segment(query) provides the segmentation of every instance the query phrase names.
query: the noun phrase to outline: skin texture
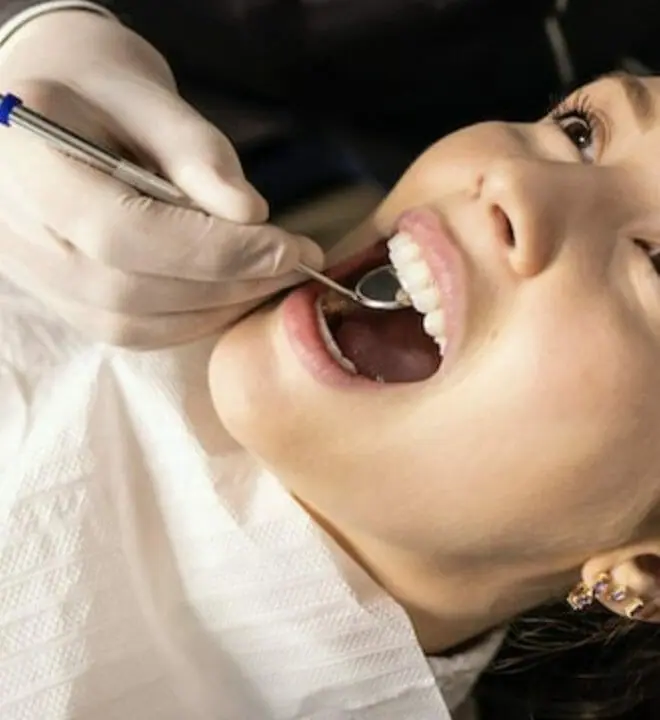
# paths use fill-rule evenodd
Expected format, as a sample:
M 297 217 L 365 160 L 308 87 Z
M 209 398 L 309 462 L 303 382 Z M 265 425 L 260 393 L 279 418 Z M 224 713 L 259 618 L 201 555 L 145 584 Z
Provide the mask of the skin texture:
M 660 240 L 660 122 L 650 116 L 656 104 L 660 114 L 660 79 L 644 79 L 645 94 L 628 79 L 604 78 L 581 90 L 558 110 L 559 115 L 531 124 L 484 123 L 445 137 L 423 154 L 371 217 L 336 248 L 331 264 L 392 233 L 398 216 L 409 208 L 428 207 L 448 226 L 459 247 L 466 276 L 463 336 L 449 369 L 425 381 L 370 389 L 332 387 L 315 380 L 298 361 L 284 333 L 280 308 L 271 306 L 246 318 L 220 340 L 209 370 L 216 409 L 229 432 L 273 472 L 308 511 L 341 542 L 408 611 L 424 649 L 438 652 L 565 592 L 581 578 L 591 583 L 604 571 L 646 602 L 644 620 L 656 621 L 655 602 L 660 602 L 654 560 L 660 553 L 660 524 L 653 520 L 660 492 L 660 277 L 649 256 Z M 605 602 L 615 612 L 622 613 L 626 603 Z

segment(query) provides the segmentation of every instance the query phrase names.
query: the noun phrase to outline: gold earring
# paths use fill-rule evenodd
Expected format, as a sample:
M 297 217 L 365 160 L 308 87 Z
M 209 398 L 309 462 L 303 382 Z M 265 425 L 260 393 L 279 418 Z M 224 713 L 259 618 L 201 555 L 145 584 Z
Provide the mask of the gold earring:
M 624 609 L 625 615 L 630 619 L 635 619 L 645 607 L 645 604 L 643 600 L 639 598 L 636 598 L 628 604 Z
M 567 601 L 574 611 L 582 611 L 592 605 L 596 599 L 606 597 L 609 601 L 620 602 L 628 598 L 629 592 L 625 586 L 619 585 L 611 586 L 611 575 L 607 573 L 601 573 L 592 585 L 582 582 L 578 583 L 567 596 Z M 623 609 L 624 614 L 630 619 L 636 619 L 645 608 L 645 602 L 639 597 L 632 599 Z
M 593 604 L 595 600 L 609 590 L 611 579 L 610 573 L 601 573 L 596 579 L 593 585 L 589 585 L 583 582 L 578 583 L 567 596 L 567 601 L 574 611 L 582 611 Z
M 628 597 L 628 589 L 622 585 L 612 585 L 612 579 L 610 573 L 601 573 L 594 584 L 593 591 L 595 597 L 602 597 L 606 596 L 607 599 L 614 602 L 621 602 Z
M 582 581 L 571 590 L 566 599 L 568 603 L 574 611 L 582 611 L 594 603 L 594 595 L 593 588 Z
M 599 574 L 593 586 L 593 593 L 595 597 L 599 597 L 603 595 L 610 590 L 611 583 L 612 581 L 611 576 L 608 572 L 604 572 Z
M 628 591 L 626 587 L 618 585 L 609 590 L 608 597 L 611 601 L 617 602 L 621 602 L 628 597 Z

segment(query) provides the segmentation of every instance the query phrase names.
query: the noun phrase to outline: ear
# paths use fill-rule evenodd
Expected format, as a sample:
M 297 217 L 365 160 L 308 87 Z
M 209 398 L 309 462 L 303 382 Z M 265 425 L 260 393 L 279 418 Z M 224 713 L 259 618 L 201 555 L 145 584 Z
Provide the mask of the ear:
M 630 617 L 630 611 L 637 608 L 632 615 L 633 619 L 660 624 L 660 537 L 656 540 L 629 546 L 592 558 L 583 567 L 582 574 L 583 582 L 590 587 L 601 588 L 594 597 L 611 611 L 623 617 Z

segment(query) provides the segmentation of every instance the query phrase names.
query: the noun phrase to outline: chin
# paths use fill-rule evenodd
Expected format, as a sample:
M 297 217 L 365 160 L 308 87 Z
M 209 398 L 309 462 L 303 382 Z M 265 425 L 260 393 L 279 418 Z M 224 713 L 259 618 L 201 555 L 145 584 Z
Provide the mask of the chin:
M 261 437 L 260 425 L 267 425 L 268 417 L 272 410 L 280 405 L 286 394 L 282 379 L 278 377 L 279 362 L 276 357 L 273 314 L 275 310 L 271 307 L 257 310 L 222 335 L 212 354 L 208 369 L 211 394 L 216 411 L 224 427 L 244 448 L 253 449 L 253 439 Z

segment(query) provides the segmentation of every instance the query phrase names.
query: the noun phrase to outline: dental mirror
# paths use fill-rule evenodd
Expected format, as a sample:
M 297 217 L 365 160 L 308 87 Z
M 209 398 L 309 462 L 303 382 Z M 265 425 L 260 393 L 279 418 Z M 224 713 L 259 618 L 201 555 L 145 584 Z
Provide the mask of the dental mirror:
M 361 301 L 374 309 L 391 310 L 402 309 L 411 305 L 410 298 L 402 287 L 393 267 L 389 265 L 383 265 L 368 272 L 357 282 L 355 292 Z
M 305 265 L 300 264 L 299 269 L 330 288 L 364 307 L 375 310 L 397 310 L 409 307 L 411 303 L 408 294 L 403 290 L 392 266 L 388 265 L 382 265 L 366 273 L 357 283 L 354 291 L 343 286 L 319 272 Z

